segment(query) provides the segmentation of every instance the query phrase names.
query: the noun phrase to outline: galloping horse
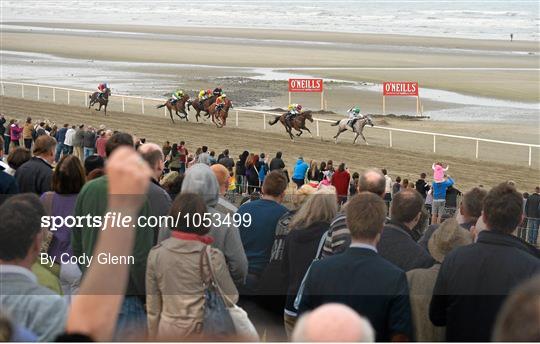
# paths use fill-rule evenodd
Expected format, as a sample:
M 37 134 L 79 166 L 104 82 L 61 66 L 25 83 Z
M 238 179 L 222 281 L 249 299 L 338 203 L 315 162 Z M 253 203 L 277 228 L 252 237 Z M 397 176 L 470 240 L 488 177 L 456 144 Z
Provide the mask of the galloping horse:
M 209 107 L 214 103 L 218 96 L 214 95 L 206 99 L 201 102 L 198 98 L 194 98 L 196 99 L 192 101 L 191 100 L 187 102 L 187 108 L 189 112 L 190 110 L 190 106 L 194 106 L 193 107 L 196 111 L 196 119 L 198 123 L 198 118 L 200 117 L 200 113 L 201 111 L 206 112 L 205 116 L 209 117 L 210 116 L 208 110 Z
M 186 119 L 186 121 L 190 121 L 188 119 L 188 115 L 186 111 L 185 106 L 186 102 L 188 102 L 190 98 L 187 94 L 184 94 L 181 99 L 177 100 L 173 105 L 171 100 L 170 99 L 165 103 L 156 107 L 157 109 L 162 108 L 166 106 L 171 118 L 172 122 L 174 123 L 173 117 L 172 114 L 172 110 L 174 110 L 176 115 L 181 119 Z M 185 116 L 180 116 L 179 112 L 183 113 L 184 115 Z
M 216 103 L 211 104 L 208 109 L 208 112 L 211 116 L 212 120 L 212 122 L 216 124 L 216 126 L 220 128 L 226 125 L 226 120 L 228 116 L 228 113 L 229 109 L 233 107 L 231 99 L 225 98 L 224 104 L 222 108 L 218 111 L 216 111 L 217 105 Z
M 110 88 L 106 88 L 102 96 L 100 96 L 100 92 L 95 92 L 91 95 L 89 95 L 90 102 L 88 108 L 90 109 L 95 103 L 99 102 L 100 105 L 98 109 L 95 110 L 99 111 L 101 110 L 102 106 L 104 106 L 104 113 L 106 116 L 107 107 L 108 103 L 108 99 L 111 94 Z
M 306 119 L 313 123 L 312 111 L 308 111 L 302 112 L 296 116 L 292 121 L 286 120 L 287 113 L 280 116 L 277 116 L 272 120 L 268 122 L 270 125 L 274 125 L 279 121 L 284 126 L 292 141 L 294 141 L 294 137 L 292 133 L 292 128 L 299 132 L 295 135 L 299 137 L 303 134 L 302 129 L 303 129 L 309 132 L 312 137 L 311 131 L 305 126 Z
M 359 135 L 364 140 L 367 146 L 368 144 L 363 134 L 363 130 L 366 125 L 370 125 L 373 127 L 374 125 L 370 117 L 366 116 L 366 117 L 358 119 L 355 122 L 352 127 L 348 124 L 350 119 L 346 119 L 338 120 L 330 126 L 338 126 L 338 132 L 334 137 L 336 145 L 338 141 L 338 136 L 343 132 L 348 130 L 352 130 L 356 135 L 352 143 L 355 144 Z

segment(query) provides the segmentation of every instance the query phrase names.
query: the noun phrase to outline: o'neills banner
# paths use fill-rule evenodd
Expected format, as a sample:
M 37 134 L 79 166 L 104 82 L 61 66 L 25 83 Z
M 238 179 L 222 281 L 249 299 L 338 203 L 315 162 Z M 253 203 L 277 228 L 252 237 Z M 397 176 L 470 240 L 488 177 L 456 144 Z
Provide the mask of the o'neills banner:
M 383 82 L 383 96 L 419 96 L 419 89 L 418 82 Z
M 323 79 L 289 79 L 288 82 L 289 92 L 323 92 Z

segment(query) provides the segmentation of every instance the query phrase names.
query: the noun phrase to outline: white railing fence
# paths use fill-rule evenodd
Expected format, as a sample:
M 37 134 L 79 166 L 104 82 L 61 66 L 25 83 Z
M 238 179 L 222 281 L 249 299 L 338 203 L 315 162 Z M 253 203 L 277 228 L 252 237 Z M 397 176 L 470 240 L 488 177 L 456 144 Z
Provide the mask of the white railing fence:
M 62 103 L 65 101 L 66 105 L 89 106 L 89 97 L 93 91 L 43 85 L 6 81 L 0 80 L 0 94 L 3 96 L 18 97 L 41 101 L 51 101 L 55 103 Z M 528 167 L 532 166 L 533 160 L 533 149 L 539 149 L 540 145 L 516 142 L 505 141 L 473 137 L 438 133 L 396 128 L 377 126 L 369 129 L 375 129 L 388 132 L 388 147 L 394 147 L 393 133 L 405 133 L 432 137 L 432 152 L 437 154 L 437 143 L 438 139 L 444 138 L 470 141 L 475 143 L 475 159 L 480 159 L 480 142 L 487 143 L 518 147 L 524 147 L 528 148 Z M 156 109 L 156 105 L 165 103 L 166 99 L 116 94 L 110 96 L 109 110 L 133 113 L 161 115 L 169 116 L 166 107 L 163 108 L 163 113 Z M 239 126 L 239 113 L 262 115 L 262 129 L 267 130 L 268 118 L 273 118 L 277 113 L 249 109 L 237 108 L 233 108 L 235 123 L 235 127 Z M 318 118 L 313 118 L 315 126 L 315 136 L 320 137 L 322 136 L 320 123 L 335 123 L 335 120 L 331 120 Z M 12 85 L 14 89 L 7 90 L 6 85 Z M 63 95 L 62 99 L 57 98 Z

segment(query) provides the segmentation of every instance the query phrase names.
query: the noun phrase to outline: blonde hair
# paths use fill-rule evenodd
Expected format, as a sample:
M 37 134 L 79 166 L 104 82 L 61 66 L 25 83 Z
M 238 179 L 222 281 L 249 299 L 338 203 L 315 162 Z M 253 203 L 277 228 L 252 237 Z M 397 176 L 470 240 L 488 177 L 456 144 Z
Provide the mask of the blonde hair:
M 172 171 L 164 175 L 160 182 L 159 182 L 161 186 L 163 186 L 167 184 L 172 182 L 179 174 L 177 171 Z
M 309 195 L 314 194 L 317 190 L 317 189 L 308 184 L 304 184 L 304 185 L 295 191 L 293 195 L 293 203 L 296 208 L 300 207 L 304 202 Z
M 332 186 L 326 186 L 321 188 L 314 193 L 308 196 L 307 198 L 300 208 L 293 217 L 289 225 L 289 229 L 300 229 L 308 227 L 314 223 L 322 221 L 329 222 L 334 218 L 338 210 L 336 189 Z

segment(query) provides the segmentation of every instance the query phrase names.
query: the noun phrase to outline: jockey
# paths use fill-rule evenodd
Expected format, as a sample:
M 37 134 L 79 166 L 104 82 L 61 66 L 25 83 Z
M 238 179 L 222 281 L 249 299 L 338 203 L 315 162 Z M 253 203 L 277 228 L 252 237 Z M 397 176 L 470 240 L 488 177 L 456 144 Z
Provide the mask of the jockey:
M 352 108 L 347 111 L 349 118 L 348 125 L 352 127 L 358 119 L 361 119 L 365 117 L 360 113 L 360 107 L 356 106 Z
M 172 93 L 172 98 L 171 102 L 173 105 L 184 96 L 184 91 L 179 89 Z
M 206 90 L 201 89 L 198 95 L 199 100 L 201 101 L 205 99 L 206 91 Z
M 97 87 L 99 94 L 98 93 L 98 98 L 104 97 L 103 96 L 108 88 L 109 88 L 109 85 L 106 83 L 100 83 Z
M 213 91 L 213 95 L 217 96 L 221 96 L 223 93 L 222 88 L 220 87 L 216 87 Z
M 293 120 L 296 116 L 297 115 L 301 113 L 302 107 L 300 104 L 289 104 L 288 108 L 288 112 L 285 119 L 288 121 L 289 121 Z
M 218 113 L 222 110 L 225 105 L 225 101 L 227 97 L 226 94 L 221 94 L 216 100 L 216 112 Z

